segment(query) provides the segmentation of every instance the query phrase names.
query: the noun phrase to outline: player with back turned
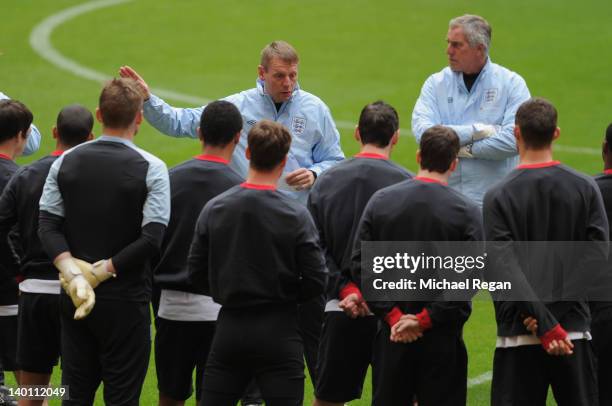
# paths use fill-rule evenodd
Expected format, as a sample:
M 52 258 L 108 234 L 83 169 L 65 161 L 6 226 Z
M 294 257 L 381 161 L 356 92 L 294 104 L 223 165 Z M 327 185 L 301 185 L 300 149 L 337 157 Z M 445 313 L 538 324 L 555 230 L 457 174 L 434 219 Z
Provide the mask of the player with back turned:
M 315 184 L 309 196 L 308 206 L 317 226 L 326 255 L 326 260 L 330 275 L 327 291 L 327 303 L 319 353 L 317 381 L 315 385 L 316 398 L 314 406 L 341 405 L 360 397 L 367 370 L 372 360 L 372 345 L 378 326 L 378 319 L 371 314 L 365 317 L 347 316 L 341 308 L 346 297 L 362 297 L 359 288 L 350 282 L 350 273 L 340 271 L 348 269 L 354 235 L 363 210 L 371 196 L 379 189 L 409 179 L 412 174 L 390 161 L 390 153 L 399 139 L 399 120 L 396 110 L 388 104 L 380 101 L 367 105 L 362 109 L 354 137 L 362 146 L 358 154 L 323 173 Z
M 600 192 L 593 179 L 577 172 L 553 159 L 552 142 L 560 136 L 555 107 L 545 99 L 533 98 L 522 104 L 517 111 L 514 133 L 519 150 L 520 165 L 485 194 L 483 213 L 487 241 L 503 244 L 525 241 L 579 241 L 608 242 L 608 223 Z M 516 301 L 498 300 L 494 301 L 497 324 L 497 340 L 494 360 L 491 404 L 496 406 L 522 404 L 545 405 L 550 385 L 556 401 L 561 405 L 597 405 L 597 385 L 594 355 L 589 341 L 590 315 L 586 299 L 541 301 L 540 296 L 535 299 L 525 296 L 525 300 Z M 512 266 L 512 261 L 505 261 L 511 272 L 508 276 L 520 282 L 522 275 L 528 276 L 526 268 Z M 525 295 L 532 289 L 537 296 L 544 293 L 539 286 L 524 285 L 516 287 L 516 294 Z M 562 272 L 558 265 L 550 270 L 545 267 L 544 272 Z M 487 269 L 497 270 L 497 265 Z
M 420 406 L 465 405 L 467 393 L 467 353 L 462 336 L 463 326 L 472 311 L 469 301 L 445 301 L 443 297 L 431 297 L 432 300 L 394 301 L 368 301 L 366 306 L 383 321 L 375 339 L 373 375 L 373 405 L 380 406 L 403 404 L 410 404 L 416 395 Z M 449 175 L 457 167 L 457 155 L 460 148 L 459 139 L 454 130 L 441 126 L 433 126 L 425 131 L 421 137 L 417 157 L 420 169 L 414 178 L 380 190 L 373 195 L 365 208 L 355 237 L 351 268 L 353 283 L 360 287 L 363 279 L 361 260 L 363 253 L 363 242 L 376 241 L 481 241 L 483 237 L 481 216 L 478 206 L 468 198 L 448 186 Z M 364 303 L 356 302 L 362 308 Z
M 70 399 L 63 404 L 92 404 L 100 382 L 104 383 L 105 403 L 137 405 L 149 362 L 150 340 L 151 259 L 157 258 L 170 213 L 170 196 L 168 174 L 165 164 L 153 155 L 135 146 L 133 141 L 142 121 L 142 96 L 131 79 L 114 79 L 105 85 L 100 96 L 96 117 L 102 124 L 102 135 L 95 140 L 78 146 L 66 152 L 53 163 L 46 181 L 40 203 L 39 234 L 43 247 L 59 271 L 69 296 L 60 294 L 62 384 L 70 386 Z
M 58 115 L 56 125 L 53 129 L 53 136 L 56 140 L 56 149 L 50 154 L 26 166 L 20 168 L 11 179 L 0 199 L 0 240 L 4 241 L 12 228 L 17 225 L 21 255 L 20 273 L 23 280 L 19 285 L 19 316 L 17 360 L 21 373 L 20 385 L 48 385 L 53 368 L 57 364 L 60 354 L 59 282 L 56 269 L 42 247 L 38 235 L 39 202 L 45 181 L 51 166 L 65 150 L 92 139 L 93 116 L 89 110 L 79 105 L 71 105 L 62 109 Z M 32 406 L 44 404 L 42 400 L 28 399 L 20 399 L 22 406 Z
M 235 405 L 251 379 L 256 378 L 266 404 L 272 406 L 302 405 L 304 385 L 304 352 L 298 325 L 298 304 L 323 294 L 327 277 L 327 273 L 317 231 L 311 216 L 303 205 L 277 191 L 276 184 L 283 170 L 292 137 L 283 125 L 263 119 L 252 127 L 248 136 L 247 158 L 251 159 L 247 181 L 207 202 L 198 219 L 189 258 L 189 271 L 195 284 L 222 306 L 218 317 L 215 334 L 204 373 L 202 404 L 207 405 Z

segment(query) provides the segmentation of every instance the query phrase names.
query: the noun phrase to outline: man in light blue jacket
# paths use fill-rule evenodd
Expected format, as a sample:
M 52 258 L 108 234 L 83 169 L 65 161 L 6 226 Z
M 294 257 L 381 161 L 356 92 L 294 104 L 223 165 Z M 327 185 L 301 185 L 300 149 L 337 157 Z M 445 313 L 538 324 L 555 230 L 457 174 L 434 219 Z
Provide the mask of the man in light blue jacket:
M 291 45 L 283 41 L 274 41 L 262 50 L 256 87 L 223 98 L 237 106 L 243 117 L 243 126 L 242 135 L 231 160 L 231 165 L 241 176 L 246 177 L 248 170 L 248 161 L 245 155 L 248 131 L 259 120 L 266 119 L 279 122 L 291 130 L 292 142 L 284 175 L 278 187 L 305 204 L 308 192 L 318 175 L 344 158 L 339 141 L 339 135 L 329 109 L 321 99 L 301 89 L 297 83 L 299 56 Z M 150 92 L 146 83 L 132 68 L 125 66 L 120 69 L 121 76 L 134 78 L 140 85 L 145 95 L 144 114 L 146 120 L 159 131 L 170 136 L 197 138 L 197 129 L 204 106 L 196 108 L 174 108 Z
M 41 140 L 41 135 L 39 131 L 36 126 L 32 124 L 30 133 L 27 139 L 26 145 L 22 154 L 23 156 L 30 155 L 34 153 L 39 149 Z M 0 100 L 10 99 L 5 93 L 0 92 Z
M 449 24 L 447 53 L 449 60 L 449 66 L 429 77 L 423 86 L 412 115 L 412 131 L 418 143 L 423 132 L 433 126 L 439 124 L 452 128 L 459 135 L 461 146 L 459 165 L 449 180 L 449 184 L 481 205 L 484 193 L 518 164 L 517 148 L 513 132 L 516 111 L 523 102 L 531 97 L 523 77 L 493 62 L 488 57 L 491 37 L 491 27 L 481 16 L 465 15 L 451 20 Z

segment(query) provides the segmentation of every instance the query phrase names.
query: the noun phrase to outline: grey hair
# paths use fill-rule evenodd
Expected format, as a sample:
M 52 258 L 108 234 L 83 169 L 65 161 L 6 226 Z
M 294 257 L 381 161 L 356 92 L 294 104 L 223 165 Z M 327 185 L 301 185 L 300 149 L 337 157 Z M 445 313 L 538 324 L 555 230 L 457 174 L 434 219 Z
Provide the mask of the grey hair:
M 456 27 L 462 28 L 464 34 L 468 42 L 472 48 L 482 44 L 485 49 L 485 53 L 488 54 L 490 46 L 492 30 L 488 22 L 482 17 L 475 15 L 466 14 L 466 15 L 461 16 L 451 19 L 449 23 L 449 29 L 458 28 Z

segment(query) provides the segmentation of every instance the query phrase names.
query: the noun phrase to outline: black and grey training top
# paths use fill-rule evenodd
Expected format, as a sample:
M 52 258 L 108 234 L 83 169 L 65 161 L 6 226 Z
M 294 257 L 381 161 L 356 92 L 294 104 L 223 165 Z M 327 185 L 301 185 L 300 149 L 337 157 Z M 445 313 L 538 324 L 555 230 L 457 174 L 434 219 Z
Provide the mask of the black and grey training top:
M 22 255 L 20 269 L 21 276 L 26 280 L 47 281 L 40 284 L 40 293 L 52 293 L 49 288 L 54 287 L 53 293 L 59 293 L 59 287 L 58 272 L 47 254 L 43 249 L 38 234 L 39 202 L 46 179 L 51 166 L 63 151 L 54 151 L 53 153 L 19 169 L 12 178 L 6 187 L 0 199 L 0 238 L 4 238 L 9 231 L 16 225 L 18 230 L 20 250 Z
M 478 206 L 468 198 L 437 180 L 417 176 L 412 179 L 381 189 L 372 196 L 365 209 L 355 236 L 351 265 L 352 277 L 355 284 L 361 286 L 362 275 L 361 264 L 362 252 L 361 241 L 483 241 L 482 217 Z M 471 313 L 471 304 L 466 301 L 449 302 L 432 300 L 433 301 L 367 301 L 373 313 L 386 320 L 392 315 L 397 307 L 403 314 L 417 314 L 427 309 L 434 329 L 459 332 Z
M 361 153 L 352 158 L 344 161 L 323 173 L 316 181 L 309 195 L 308 206 L 319 231 L 322 246 L 326 255 L 326 261 L 329 272 L 329 279 L 327 291 L 327 300 L 339 299 L 340 290 L 350 282 L 350 261 L 353 241 L 361 215 L 368 201 L 376 191 L 383 188 L 411 178 L 412 174 L 400 166 L 392 162 L 382 155 L 366 153 Z
M 487 241 L 597 241 L 606 242 L 609 238 L 608 222 L 600 191 L 593 179 L 555 161 L 546 163 L 531 165 L 520 165 L 500 182 L 490 189 L 485 196 L 483 210 L 485 230 Z M 538 321 L 538 336 L 542 336 L 559 323 L 566 331 L 579 332 L 590 331 L 590 313 L 586 301 L 547 302 L 524 300 L 522 301 L 495 301 L 495 306 L 498 336 L 503 337 L 527 334 L 522 320 L 527 316 L 534 316 Z M 532 288 L 530 284 L 518 290 L 513 286 L 514 291 L 527 293 Z M 524 272 L 521 267 L 515 272 Z
M 590 306 L 592 313 L 593 320 L 612 320 L 612 267 L 609 268 L 611 272 L 605 273 L 599 281 L 598 291 L 603 293 L 598 295 L 597 300 L 591 302 Z M 595 176 L 595 180 L 601 192 L 607 215 L 609 228 L 612 232 L 612 170 L 606 170 L 602 174 Z M 609 262 L 612 263 L 612 255 L 610 255 Z
M 206 155 L 200 155 L 176 166 L 169 171 L 171 191 L 171 216 L 163 241 L 160 260 L 154 271 L 154 282 L 162 289 L 168 289 L 196 293 L 194 287 L 190 285 L 187 270 L 187 259 L 197 220 L 204 206 L 208 201 L 232 187 L 242 183 L 243 179 L 228 166 L 228 162 L 218 157 Z
M 9 236 L 10 229 L 0 237 L 2 240 L 0 243 L 0 306 L 15 305 L 18 303 L 18 286 L 15 278 L 18 271 L 18 262 L 15 257 L 15 253 L 12 246 L 15 240 L 14 236 Z M 0 193 L 4 190 L 9 181 L 19 167 L 10 157 L 0 154 Z
M 189 272 L 199 293 L 211 296 L 214 301 L 229 309 L 242 309 L 254 306 L 270 305 L 292 306 L 322 294 L 326 286 L 327 271 L 316 228 L 309 212 L 302 204 L 282 194 L 273 187 L 244 183 L 230 189 L 207 203 L 198 219 L 188 262 Z
M 99 260 L 111 258 L 118 274 L 96 288 L 96 298 L 135 301 L 149 301 L 151 291 L 151 261 L 158 256 L 164 232 L 170 218 L 170 195 L 168 173 L 165 164 L 153 155 L 135 146 L 131 141 L 117 137 L 103 135 L 96 140 L 82 144 L 67 151 L 52 165 L 46 181 L 40 203 L 39 235 L 44 249 L 52 259 L 64 251 L 70 251 L 74 257 L 93 263 Z

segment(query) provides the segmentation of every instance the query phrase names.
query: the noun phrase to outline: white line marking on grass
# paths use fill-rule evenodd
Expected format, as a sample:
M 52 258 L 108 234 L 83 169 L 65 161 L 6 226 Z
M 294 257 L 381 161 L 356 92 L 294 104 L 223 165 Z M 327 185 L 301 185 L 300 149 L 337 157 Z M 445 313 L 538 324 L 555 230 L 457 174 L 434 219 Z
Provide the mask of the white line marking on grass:
M 469 378 L 468 381 L 468 388 L 469 388 L 483 384 L 488 382 L 492 380 L 492 371 L 489 371 L 473 378 Z
M 127 3 L 133 0 L 99 0 L 85 3 L 65 9 L 46 18 L 33 29 L 30 35 L 30 44 L 34 51 L 53 65 L 69 72 L 79 77 L 98 82 L 103 82 L 112 78 L 112 76 L 81 65 L 77 62 L 63 55 L 52 46 L 51 35 L 55 29 L 66 22 L 84 14 L 104 8 Z M 210 99 L 190 95 L 161 88 L 151 88 L 151 91 L 160 97 L 199 106 L 209 103 Z M 578 154 L 599 155 L 600 151 L 596 148 L 555 145 L 558 151 Z M 337 128 L 354 130 L 356 122 L 341 121 L 336 121 Z M 412 133 L 407 129 L 400 129 L 404 135 Z
M 579 154 L 592 155 L 596 155 L 601 156 L 603 150 L 589 147 L 579 147 L 553 144 L 555 150 L 561 152 L 565 152 Z
M 66 57 L 53 47 L 51 40 L 51 35 L 55 29 L 66 22 L 84 14 L 104 8 L 122 4 L 132 1 L 133 0 L 100 0 L 85 3 L 63 10 L 46 18 L 33 29 L 30 35 L 30 45 L 41 57 L 57 67 L 67 71 L 79 77 L 98 82 L 103 82 L 112 78 L 112 76 L 86 67 L 73 60 Z M 165 89 L 157 88 L 151 90 L 162 97 L 191 104 L 202 105 L 211 101 L 204 98 L 192 96 Z

